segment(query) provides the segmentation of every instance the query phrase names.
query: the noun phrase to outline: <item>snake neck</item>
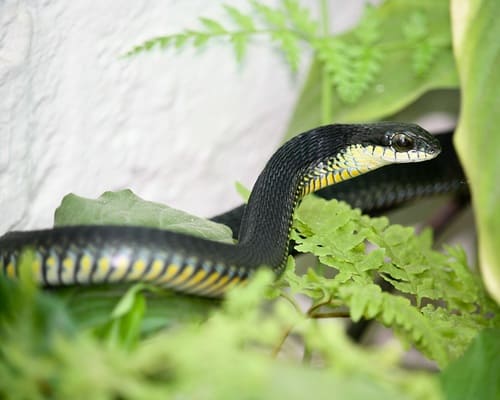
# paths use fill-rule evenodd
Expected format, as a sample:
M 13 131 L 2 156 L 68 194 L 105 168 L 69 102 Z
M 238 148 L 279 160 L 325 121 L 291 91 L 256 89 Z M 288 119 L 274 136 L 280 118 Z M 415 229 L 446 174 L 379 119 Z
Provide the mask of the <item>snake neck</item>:
M 279 270 L 284 267 L 288 253 L 288 245 L 294 210 L 306 192 L 304 186 L 313 171 L 323 162 L 342 151 L 349 131 L 339 126 L 330 126 L 318 128 L 313 135 L 299 135 L 289 141 L 278 150 L 268 162 L 256 182 L 254 186 L 242 219 L 239 235 L 239 248 L 246 248 L 261 249 L 255 261 L 260 264 L 265 264 Z

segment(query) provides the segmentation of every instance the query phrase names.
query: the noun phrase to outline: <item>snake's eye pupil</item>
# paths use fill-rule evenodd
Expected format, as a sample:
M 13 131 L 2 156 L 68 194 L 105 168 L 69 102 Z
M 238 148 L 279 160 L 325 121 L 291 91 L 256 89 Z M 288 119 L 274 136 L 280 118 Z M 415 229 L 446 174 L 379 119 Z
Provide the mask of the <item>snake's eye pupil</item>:
M 394 147 L 397 151 L 405 151 L 411 149 L 414 145 L 414 139 L 404 134 L 395 134 L 393 138 L 392 143 Z

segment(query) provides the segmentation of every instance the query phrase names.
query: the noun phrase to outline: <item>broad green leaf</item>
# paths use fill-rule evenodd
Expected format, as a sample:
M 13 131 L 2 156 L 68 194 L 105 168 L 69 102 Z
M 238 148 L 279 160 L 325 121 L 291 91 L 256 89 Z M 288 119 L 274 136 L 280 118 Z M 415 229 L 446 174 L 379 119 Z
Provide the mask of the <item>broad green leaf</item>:
M 116 285 L 95 285 L 87 287 L 71 287 L 54 290 L 53 294 L 64 302 L 69 313 L 80 330 L 95 330 L 110 323 L 115 312 L 123 315 L 134 307 L 136 284 L 131 288 L 126 283 Z M 190 296 L 153 287 L 149 285 L 143 289 L 146 302 L 146 307 L 141 324 L 141 334 L 145 335 L 180 323 L 199 322 L 206 320 L 209 315 L 220 307 L 220 302 L 212 299 Z
M 432 89 L 443 88 L 454 88 L 459 85 L 451 45 L 444 45 L 450 36 L 448 1 L 440 0 L 411 1 L 407 0 L 386 1 L 372 12 L 378 19 L 381 31 L 381 43 L 378 47 L 382 53 L 379 72 L 372 84 L 356 103 L 350 104 L 343 103 L 336 92 L 332 92 L 331 121 L 322 120 L 321 94 L 322 90 L 322 66 L 317 58 L 313 61 L 305 84 L 288 127 L 286 139 L 323 123 L 340 122 L 356 122 L 374 120 L 389 116 L 411 103 L 424 93 Z M 436 38 L 442 39 L 442 47 L 424 75 L 416 74 L 412 66 L 415 49 L 407 45 L 401 45 L 404 27 L 414 13 L 423 14 L 427 18 L 429 34 Z M 338 37 L 348 43 L 354 39 L 356 31 Z
M 491 295 L 500 304 L 500 184 L 500 112 L 500 26 L 497 19 L 500 14 L 500 2 L 496 0 L 472 0 L 468 1 L 452 0 L 452 15 L 454 39 L 454 47 L 461 84 L 462 98 L 460 118 L 455 140 L 457 150 L 464 167 L 472 193 L 472 199 L 478 232 L 480 265 L 483 279 Z
M 447 367 L 440 375 L 441 381 L 446 399 L 453 400 L 496 400 L 500 399 L 500 328 L 484 330 L 476 337 L 462 357 L 458 359 Z
M 161 204 L 144 200 L 137 196 L 129 189 L 116 192 L 105 192 L 97 199 L 89 199 L 70 194 L 66 195 L 55 213 L 55 226 L 78 225 L 87 225 L 91 224 L 102 225 L 130 225 L 151 227 L 169 230 L 201 237 L 207 239 L 232 243 L 231 230 L 224 225 L 212 222 L 169 207 Z
M 124 297 L 120 300 L 110 316 L 110 322 L 94 331 L 107 342 L 109 346 L 117 348 L 123 348 L 129 350 L 138 343 L 140 338 L 142 321 L 146 307 L 146 302 L 143 292 L 141 294 L 140 285 L 135 285 L 127 291 Z

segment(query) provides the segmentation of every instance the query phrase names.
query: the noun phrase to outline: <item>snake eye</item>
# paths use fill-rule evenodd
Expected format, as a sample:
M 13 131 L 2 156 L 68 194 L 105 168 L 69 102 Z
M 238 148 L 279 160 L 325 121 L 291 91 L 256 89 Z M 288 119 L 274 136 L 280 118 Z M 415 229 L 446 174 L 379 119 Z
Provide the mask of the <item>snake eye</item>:
M 393 136 L 392 140 L 392 144 L 396 151 L 406 151 L 412 149 L 414 146 L 414 142 L 413 138 L 410 137 L 405 134 L 401 133 L 398 133 Z

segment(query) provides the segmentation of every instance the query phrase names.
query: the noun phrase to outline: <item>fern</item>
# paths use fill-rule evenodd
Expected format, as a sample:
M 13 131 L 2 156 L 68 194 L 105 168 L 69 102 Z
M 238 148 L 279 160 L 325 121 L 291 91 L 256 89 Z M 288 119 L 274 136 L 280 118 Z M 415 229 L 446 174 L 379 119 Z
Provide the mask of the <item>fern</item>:
M 430 35 L 427 17 L 421 12 L 415 12 L 410 17 L 403 30 L 404 35 L 413 48 L 412 63 L 412 67 L 417 75 L 423 75 L 429 70 L 439 51 L 451 43 L 447 40 L 440 41 Z
M 286 278 L 293 292 L 308 294 L 317 305 L 337 309 L 347 306 L 351 317 L 355 322 L 363 317 L 377 320 L 394 329 L 403 342 L 415 346 L 430 358 L 444 366 L 461 354 L 478 331 L 495 323 L 491 316 L 496 314 L 498 319 L 498 308 L 487 298 L 478 278 L 472 274 L 467 266 L 463 250 L 448 248 L 441 252 L 432 250 L 432 237 L 429 230 L 416 237 L 413 229 L 395 225 L 389 226 L 386 218 L 371 219 L 341 203 L 311 198 L 306 198 L 297 215 L 294 236 L 298 250 L 315 253 L 323 265 L 336 271 L 334 278 L 327 278 L 311 270 L 305 276 L 297 277 L 291 268 L 287 273 Z M 380 278 L 391 284 L 395 293 L 383 292 L 380 286 Z M 375 248 L 368 252 L 366 243 Z
M 227 28 L 223 23 L 207 18 L 202 17 L 199 19 L 201 26 L 199 30 L 189 30 L 176 34 L 154 38 L 132 49 L 127 55 L 131 56 L 145 51 L 149 51 L 156 47 L 165 48 L 172 46 L 181 48 L 189 44 L 197 48 L 217 39 L 228 39 L 232 44 L 237 61 L 241 61 L 245 56 L 249 41 L 256 35 L 266 35 L 279 46 L 292 70 L 297 70 L 300 60 L 300 42 L 304 40 L 306 36 L 314 33 L 316 25 L 310 18 L 309 13 L 301 7 L 297 1 L 287 0 L 282 3 L 282 9 L 275 9 L 257 1 L 250 1 L 253 12 L 261 21 L 260 26 L 254 21 L 254 17 L 246 14 L 236 8 L 229 5 L 223 5 L 229 20 L 236 28 Z
M 229 5 L 224 6 L 227 17 L 234 28 L 230 28 L 224 23 L 207 18 L 200 17 L 200 30 L 188 30 L 176 34 L 158 37 L 147 41 L 131 50 L 127 55 L 132 55 L 158 48 L 174 47 L 179 49 L 189 45 L 199 48 L 210 42 L 225 39 L 232 44 L 235 57 L 240 62 L 245 58 L 249 42 L 256 36 L 267 36 L 282 53 L 292 72 L 297 70 L 301 60 L 303 48 L 310 47 L 327 72 L 339 98 L 344 102 L 349 104 L 357 102 L 375 83 L 388 48 L 393 45 L 385 40 L 381 26 L 381 15 L 375 7 L 368 5 L 359 24 L 348 37 L 323 36 L 319 32 L 319 22 L 314 20 L 307 9 L 301 6 L 299 0 L 282 0 L 279 7 L 274 8 L 258 0 L 248 0 L 251 8 L 250 13 L 245 13 Z M 449 35 L 440 39 L 431 32 L 426 15 L 422 12 L 415 12 L 410 16 L 401 33 L 404 40 L 403 47 L 411 48 L 412 66 L 416 75 L 421 76 L 429 70 L 441 50 L 450 45 Z
M 339 98 L 347 103 L 355 103 L 373 83 L 380 68 L 380 64 L 383 54 L 381 50 L 376 46 L 381 36 L 380 31 L 379 20 L 374 7 L 368 5 L 365 9 L 364 15 L 356 29 L 352 33 L 353 39 L 349 41 L 343 38 L 324 37 L 315 39 L 311 44 L 323 66 L 330 76 L 330 80 L 336 88 Z
M 281 298 L 263 307 L 268 288 L 273 279 L 269 271 L 260 271 L 246 288 L 231 292 L 225 304 L 203 323 L 179 323 L 175 329 L 158 330 L 144 340 L 134 335 L 130 344 L 130 330 L 139 323 L 144 324 L 140 310 L 146 296 L 134 287 L 123 297 L 105 326 L 97 332 L 82 331 L 72 321 L 63 302 L 53 295 L 15 285 L 0 278 L 0 298 L 4 300 L 4 311 L 0 316 L 0 335 L 3 345 L 0 351 L 0 395 L 4 399 L 15 393 L 15 398 L 46 398 L 49 392 L 51 398 L 85 398 L 159 399 L 168 398 L 193 398 L 214 399 L 239 398 L 254 399 L 302 399 L 312 394 L 316 398 L 330 398 L 333 391 L 342 398 L 365 398 L 368 393 L 371 399 L 393 399 L 436 400 L 440 398 L 436 378 L 430 374 L 406 371 L 397 365 L 402 350 L 388 346 L 377 350 L 363 349 L 347 340 L 341 327 L 334 324 L 317 324 Z M 300 338 L 322 364 L 321 368 L 307 366 L 296 353 L 282 349 L 284 340 L 290 333 Z M 164 312 L 172 305 L 165 301 Z M 271 356 L 280 351 L 279 360 Z

